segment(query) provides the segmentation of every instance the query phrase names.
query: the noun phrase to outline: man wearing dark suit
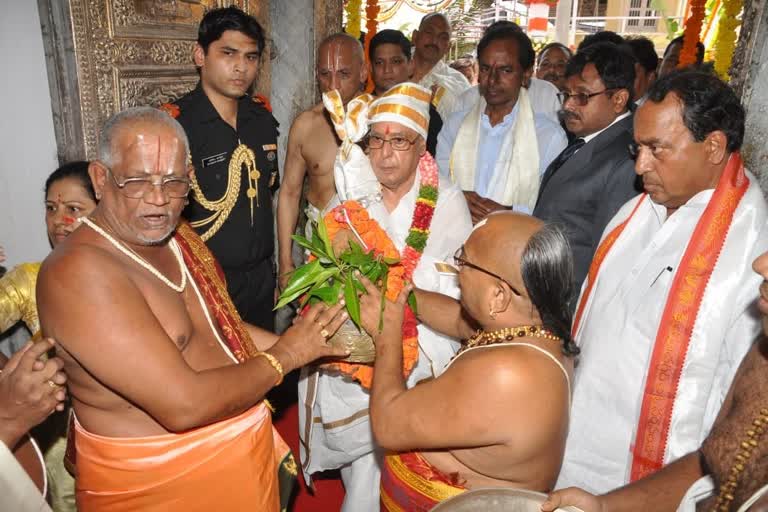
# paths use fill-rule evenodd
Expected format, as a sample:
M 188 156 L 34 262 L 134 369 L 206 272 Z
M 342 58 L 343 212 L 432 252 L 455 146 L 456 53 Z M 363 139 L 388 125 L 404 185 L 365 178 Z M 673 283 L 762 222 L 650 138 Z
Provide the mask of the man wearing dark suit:
M 565 86 L 559 96 L 563 104 L 562 114 L 567 128 L 575 137 L 544 173 L 533 215 L 543 220 L 560 224 L 564 227 L 574 254 L 575 291 L 580 289 L 605 226 L 623 204 L 640 191 L 628 147 L 632 139 L 632 113 L 629 108 L 633 101 L 634 58 L 625 50 L 611 43 L 597 43 L 578 52 L 567 65 Z

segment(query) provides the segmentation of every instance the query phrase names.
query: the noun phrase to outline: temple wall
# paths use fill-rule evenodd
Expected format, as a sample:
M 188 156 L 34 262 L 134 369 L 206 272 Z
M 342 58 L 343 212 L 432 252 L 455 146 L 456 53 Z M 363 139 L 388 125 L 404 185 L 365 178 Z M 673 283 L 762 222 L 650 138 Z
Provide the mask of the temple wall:
M 0 81 L 0 189 L 0 243 L 5 249 L 8 258 L 5 266 L 10 267 L 26 261 L 40 261 L 50 250 L 45 233 L 43 199 L 44 179 L 58 166 L 57 153 L 43 44 L 37 5 L 35 1 L 0 0 L 1 11 L 0 22 L 0 67 L 3 71 L 4 79 Z

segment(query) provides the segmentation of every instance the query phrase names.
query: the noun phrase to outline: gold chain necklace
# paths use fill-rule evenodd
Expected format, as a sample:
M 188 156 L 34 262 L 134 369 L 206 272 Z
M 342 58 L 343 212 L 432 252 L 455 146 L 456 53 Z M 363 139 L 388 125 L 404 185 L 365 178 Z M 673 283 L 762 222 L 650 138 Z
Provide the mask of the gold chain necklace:
M 152 265 L 134 251 L 118 241 L 88 217 L 83 217 L 81 221 L 107 240 L 118 250 L 151 273 L 176 292 L 180 293 L 185 289 L 187 277 L 181 253 L 174 240 L 171 240 L 169 244 L 171 251 L 175 256 L 179 265 L 181 276 L 181 282 L 178 286 L 171 281 Z
M 214 213 L 210 216 L 190 223 L 192 227 L 197 228 L 214 224 L 201 235 L 202 241 L 207 241 L 218 231 L 229 216 L 237 201 L 240 190 L 242 164 L 246 165 L 248 172 L 248 187 L 246 194 L 250 202 L 251 224 L 253 226 L 254 202 L 255 197 L 257 207 L 259 206 L 257 182 L 261 174 L 256 167 L 255 154 L 249 147 L 241 143 L 233 152 L 228 167 L 228 179 L 226 191 L 220 199 L 213 201 L 207 199 L 201 189 L 194 173 L 191 174 L 191 185 L 196 201 L 204 208 Z
M 464 345 L 459 351 L 457 355 L 466 350 L 475 347 L 510 342 L 517 338 L 528 337 L 542 338 L 554 341 L 560 341 L 560 338 L 556 336 L 541 326 L 517 326 L 519 327 L 506 328 L 489 332 L 478 330 Z

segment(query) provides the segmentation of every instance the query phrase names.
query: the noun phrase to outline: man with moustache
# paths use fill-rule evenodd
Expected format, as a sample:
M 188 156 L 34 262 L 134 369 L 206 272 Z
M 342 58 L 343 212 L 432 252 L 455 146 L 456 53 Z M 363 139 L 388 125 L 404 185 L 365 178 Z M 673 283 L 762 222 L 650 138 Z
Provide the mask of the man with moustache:
M 543 114 L 556 123 L 560 123 L 557 112 L 560 108 L 560 103 L 557 98 L 558 88 L 551 83 L 533 76 L 535 60 L 531 60 L 529 69 L 524 70 L 527 76 L 523 84 L 527 91 L 532 108 L 535 114 Z M 468 111 L 476 104 L 480 96 L 479 87 L 475 85 L 467 90 L 459 97 L 457 110 Z M 506 29 L 522 31 L 519 25 L 511 21 L 499 20 L 485 28 L 483 36 L 497 29 Z
M 411 53 L 412 47 L 411 43 L 401 31 L 386 29 L 377 33 L 371 40 L 369 46 L 369 58 L 374 86 L 374 96 L 380 96 L 396 85 L 409 81 L 413 71 L 413 62 Z M 430 103 L 428 133 L 426 143 L 427 149 L 432 155 L 436 154 L 437 137 L 443 125 L 442 119 L 434 105 Z
M 283 179 L 278 199 L 277 216 L 279 281 L 281 290 L 287 282 L 289 273 L 294 269 L 292 257 L 292 236 L 296 230 L 299 214 L 299 205 L 302 197 L 304 178 L 308 176 L 308 186 L 306 194 L 308 223 L 316 220 L 335 194 L 333 167 L 339 145 L 339 141 L 321 102 L 297 116 L 290 129 Z M 361 92 L 367 79 L 367 72 L 362 45 L 353 37 L 343 33 L 328 36 L 318 47 L 317 72 L 317 83 L 322 94 L 337 89 L 345 105 Z
M 319 357 L 343 357 L 346 352 L 330 348 L 325 341 L 345 319 L 340 307 L 313 307 L 280 337 L 241 320 L 225 288 L 222 273 L 210 251 L 188 224 L 178 222 L 190 188 L 187 139 L 182 126 L 160 110 L 140 106 L 115 115 L 106 122 L 99 136 L 98 159 L 88 168 L 100 206 L 44 262 L 38 278 L 38 308 L 43 332 L 55 337 L 73 401 L 77 507 L 81 512 L 108 511 L 258 510 L 277 512 L 281 509 L 279 486 L 290 452 L 273 428 L 264 395 L 289 372 Z
M 193 193 L 183 214 L 205 241 L 224 270 L 228 289 L 242 318 L 267 330 L 274 328 L 273 308 L 275 284 L 273 260 L 274 242 L 272 195 L 279 185 L 276 145 L 278 124 L 264 103 L 253 100 L 249 93 L 259 71 L 259 63 L 265 47 L 264 31 L 255 19 L 235 7 L 228 7 L 209 11 L 201 21 L 194 53 L 194 61 L 199 70 L 200 82 L 194 90 L 176 101 L 162 107 L 183 126 L 190 143 L 191 162 L 196 172 L 191 176 Z
M 652 475 L 604 495 L 596 496 L 575 487 L 564 489 L 551 494 L 547 502 L 542 507 L 543 512 L 551 512 L 559 506 L 573 505 L 587 512 L 615 511 L 676 510 L 683 512 L 694 512 L 694 501 L 698 510 L 764 510 L 768 503 L 768 446 L 764 438 L 768 420 L 768 289 L 768 251 L 754 261 L 752 267 L 763 279 L 757 304 L 762 316 L 763 335 L 754 343 L 741 363 L 712 430 L 696 453 L 668 465 Z M 698 457 L 703 477 L 694 483 L 695 473 L 687 476 L 679 470 L 692 457 Z M 664 497 L 671 491 L 678 497 L 686 485 L 691 485 L 679 506 L 673 497 L 660 504 L 657 498 Z
M 566 69 L 566 84 L 561 94 L 565 126 L 575 137 L 545 171 L 533 215 L 547 221 L 563 224 L 574 254 L 574 268 L 575 290 L 579 290 L 584 279 L 603 230 L 611 218 L 626 201 L 638 193 L 634 164 L 627 147 L 632 140 L 632 115 L 630 109 L 634 79 L 634 61 L 631 55 L 612 43 L 596 43 L 580 51 L 571 59 Z
M 436 12 L 425 15 L 422 19 L 418 29 L 414 31 L 412 38 L 414 47 L 413 58 L 413 74 L 412 81 L 432 90 L 433 96 L 432 103 L 444 119 L 453 112 L 460 109 L 459 96 L 469 88 L 470 84 L 462 73 L 452 68 L 442 60 L 450 49 L 451 27 L 448 18 L 442 13 Z
M 566 46 L 560 43 L 554 42 L 544 46 L 537 56 L 537 61 L 536 78 L 550 82 L 562 91 L 565 85 L 565 72 L 566 66 L 572 55 L 571 50 Z
M 506 209 L 530 213 L 535 204 L 542 174 L 549 164 L 568 143 L 562 128 L 542 114 L 535 113 L 523 84 L 531 75 L 535 56 L 530 39 L 516 27 L 507 26 L 488 31 L 478 45 L 479 77 L 480 96 L 470 110 L 454 113 L 447 120 L 438 138 L 437 161 L 442 175 L 450 178 L 463 189 L 475 224 L 491 212 Z
M 756 178 L 743 167 L 739 152 L 744 132 L 744 112 L 735 93 L 716 76 L 700 71 L 679 71 L 658 79 L 649 91 L 648 100 L 637 110 L 634 128 L 636 172 L 641 176 L 646 193 L 629 200 L 608 223 L 584 285 L 572 328 L 581 353 L 575 376 L 571 425 L 558 487 L 578 486 L 602 494 L 641 479 L 655 480 L 655 473 L 668 465 L 673 477 L 664 491 L 645 495 L 643 506 L 657 510 L 673 510 L 691 483 L 703 475 L 697 450 L 708 435 L 725 399 L 740 363 L 760 332 L 760 320 L 754 308 L 761 278 L 750 271 L 750 263 L 768 249 L 768 206 Z

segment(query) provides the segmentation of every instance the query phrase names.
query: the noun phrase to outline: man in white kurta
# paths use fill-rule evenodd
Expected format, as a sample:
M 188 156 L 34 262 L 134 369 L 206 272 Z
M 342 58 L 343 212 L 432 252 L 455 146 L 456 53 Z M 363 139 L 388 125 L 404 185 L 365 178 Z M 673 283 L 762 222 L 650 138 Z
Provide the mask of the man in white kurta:
M 340 468 L 346 494 L 342 511 L 379 510 L 380 455 L 375 448 L 368 416 L 369 392 L 352 380 L 317 369 L 304 371 L 299 384 L 299 397 L 301 456 L 305 478 L 315 472 Z M 436 264 L 449 261 L 471 232 L 471 220 L 462 192 L 448 180 L 440 178 L 438 198 L 426 247 L 412 277 L 416 287 L 458 297 L 458 284 L 454 273 L 440 273 Z M 411 187 L 391 210 L 373 200 L 375 194 L 360 191 L 370 214 L 386 232 L 398 250 L 402 252 L 411 224 L 419 189 L 419 173 L 414 168 L 415 178 Z M 419 359 L 407 382 L 410 388 L 423 379 L 437 377 L 459 347 L 458 341 L 438 334 L 423 325 L 418 325 Z M 424 101 L 401 99 L 399 95 L 386 95 L 378 101 L 389 105 L 403 103 L 424 118 L 424 123 L 418 125 L 395 114 L 373 114 L 367 122 L 395 121 L 415 130 L 425 140 L 429 106 L 429 90 L 407 83 L 395 87 L 391 91 L 412 89 L 427 96 Z M 359 199 L 348 192 L 353 184 L 357 190 L 365 189 L 359 184 L 366 172 L 367 159 L 350 158 L 336 169 L 347 176 L 337 178 L 337 189 L 343 179 L 346 186 L 338 192 L 343 199 Z M 345 125 L 345 136 L 361 132 L 348 120 L 335 126 Z M 376 112 L 374 102 L 370 112 Z M 358 157 L 366 157 L 354 150 Z
M 494 210 L 511 209 L 525 213 L 532 212 L 537 199 L 541 177 L 549 165 L 567 145 L 567 138 L 560 125 L 542 115 L 534 113 L 528 92 L 522 85 L 532 72 L 535 55 L 530 39 L 516 27 L 504 26 L 487 32 L 478 45 L 478 61 L 480 65 L 479 86 L 481 94 L 467 111 L 456 112 L 446 119 L 438 138 L 437 161 L 442 174 L 450 177 L 464 190 L 475 223 Z
M 430 13 L 423 17 L 417 30 L 415 30 L 412 38 L 414 47 L 413 59 L 414 69 L 413 80 L 422 86 L 432 91 L 434 95 L 432 102 L 443 120 L 460 107 L 458 100 L 459 96 L 471 87 L 469 82 L 462 73 L 452 68 L 442 60 L 450 48 L 451 29 L 449 21 L 443 13 Z
M 575 374 L 570 431 L 557 488 L 576 486 L 593 493 L 607 493 L 685 456 L 690 460 L 677 482 L 692 481 L 701 476 L 695 452 L 709 432 L 740 363 L 760 331 L 760 321 L 755 306 L 761 277 L 752 272 L 751 262 L 768 248 L 768 207 L 755 177 L 742 168 L 738 150 L 743 132 L 743 112 L 733 120 L 726 114 L 718 127 L 707 127 L 708 120 L 702 121 L 703 140 L 696 142 L 682 119 L 683 97 L 699 99 L 698 115 L 716 105 L 734 103 L 720 112 L 737 112 L 741 106 L 726 84 L 704 73 L 691 72 L 677 74 L 656 84 L 635 117 L 635 139 L 638 144 L 636 170 L 642 177 L 647 193 L 628 201 L 608 224 L 584 286 L 574 323 L 576 340 L 582 351 Z M 669 431 L 661 439 L 660 460 L 650 464 L 638 455 L 646 445 L 637 430 L 653 434 L 665 424 L 654 421 L 655 406 L 644 408 L 644 396 L 655 396 L 645 387 L 650 375 L 660 374 L 658 389 L 671 389 L 672 409 L 667 417 Z M 682 326 L 691 331 L 678 367 L 665 351 L 662 357 L 653 349 L 668 337 L 656 335 L 671 324 L 672 332 Z M 702 296 L 694 315 L 676 313 L 675 304 L 686 304 L 693 295 L 680 294 L 701 284 Z M 674 387 L 674 368 L 679 368 L 679 380 Z

